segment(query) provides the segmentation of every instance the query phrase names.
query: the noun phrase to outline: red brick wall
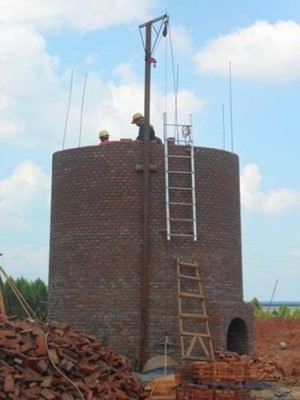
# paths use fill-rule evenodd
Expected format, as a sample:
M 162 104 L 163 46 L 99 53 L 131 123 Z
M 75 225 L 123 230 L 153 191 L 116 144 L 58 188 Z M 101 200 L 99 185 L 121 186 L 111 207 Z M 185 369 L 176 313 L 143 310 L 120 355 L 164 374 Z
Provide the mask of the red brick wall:
M 90 332 L 120 352 L 134 359 L 139 357 L 140 311 L 140 263 L 142 251 L 143 201 L 143 173 L 135 167 L 143 164 L 143 144 L 136 142 L 111 142 L 106 147 L 96 146 L 65 150 L 55 153 L 53 157 L 49 286 L 49 318 L 70 323 L 75 327 Z M 168 242 L 166 237 L 165 178 L 164 171 L 164 145 L 151 143 L 151 164 L 155 170 L 150 172 L 149 221 L 150 258 L 149 289 L 148 356 L 163 352 L 162 344 L 167 333 L 174 345 L 173 351 L 175 358 L 180 354 L 178 334 L 176 264 L 176 256 L 199 262 L 208 311 L 211 315 L 211 329 L 216 347 L 224 347 L 228 327 L 232 318 L 243 317 L 249 329 L 249 351 L 253 348 L 252 313 L 248 305 L 243 303 L 239 177 L 239 164 L 237 155 L 225 151 L 207 148 L 195 148 L 195 161 L 198 239 L 195 243 L 191 238 L 174 238 Z M 186 147 L 175 147 L 174 151 L 185 155 Z

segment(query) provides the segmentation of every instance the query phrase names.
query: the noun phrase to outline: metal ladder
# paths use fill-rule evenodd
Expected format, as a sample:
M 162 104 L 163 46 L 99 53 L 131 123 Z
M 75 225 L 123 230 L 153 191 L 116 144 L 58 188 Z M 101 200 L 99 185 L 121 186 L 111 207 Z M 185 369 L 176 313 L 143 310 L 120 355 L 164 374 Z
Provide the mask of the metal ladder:
M 167 240 L 171 240 L 172 237 L 190 237 L 197 242 L 196 200 L 195 189 L 195 174 L 194 151 L 192 136 L 192 124 L 181 125 L 175 124 L 168 124 L 166 120 L 166 114 L 164 114 L 164 134 L 165 166 L 165 187 L 166 209 Z M 173 137 L 168 137 L 167 129 L 170 125 L 177 129 L 177 135 Z M 177 128 L 181 128 L 182 132 L 181 138 L 179 136 Z
M 177 258 L 177 271 L 178 293 L 178 306 L 179 326 L 181 353 L 182 361 L 191 360 L 214 360 L 214 353 L 209 325 L 209 317 L 206 310 L 205 299 L 202 288 L 200 276 L 199 268 L 196 262 L 189 263 Z

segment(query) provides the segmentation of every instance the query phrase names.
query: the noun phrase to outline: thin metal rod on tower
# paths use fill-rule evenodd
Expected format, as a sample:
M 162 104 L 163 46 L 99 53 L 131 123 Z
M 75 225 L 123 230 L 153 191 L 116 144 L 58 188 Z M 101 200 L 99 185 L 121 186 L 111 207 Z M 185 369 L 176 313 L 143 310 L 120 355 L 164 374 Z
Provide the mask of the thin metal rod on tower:
M 81 141 L 82 129 L 83 115 L 84 103 L 86 87 L 87 78 L 87 74 L 85 74 L 84 84 L 82 96 L 81 107 L 80 121 L 79 138 L 79 148 L 81 145 Z
M 65 124 L 63 138 L 62 149 L 64 149 L 66 137 L 68 123 L 70 107 L 71 103 L 72 92 L 73 88 L 73 77 L 74 73 L 72 69 L 70 83 L 69 94 L 69 98 L 68 103 L 66 116 L 65 120 Z
M 230 119 L 231 137 L 231 151 L 233 152 L 234 147 L 233 144 L 233 122 L 232 99 L 232 87 L 231 70 L 231 60 L 229 63 L 229 87 L 230 105 Z
M 222 118 L 223 134 L 223 148 L 225 151 L 226 143 L 225 127 L 225 108 L 223 103 L 222 108 Z

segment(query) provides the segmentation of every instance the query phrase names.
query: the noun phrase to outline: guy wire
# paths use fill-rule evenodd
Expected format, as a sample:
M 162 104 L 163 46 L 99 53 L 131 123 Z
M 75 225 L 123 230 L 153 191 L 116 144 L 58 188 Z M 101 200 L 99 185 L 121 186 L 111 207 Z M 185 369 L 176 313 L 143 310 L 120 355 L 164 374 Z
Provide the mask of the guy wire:
M 81 106 L 80 124 L 79 137 L 79 142 L 78 146 L 80 147 L 81 143 L 82 124 L 83 118 L 83 112 L 84 104 L 85 94 L 87 78 L 87 74 L 85 74 L 84 84 L 82 97 Z
M 73 71 L 72 69 L 70 82 L 69 97 L 67 111 L 66 115 L 64 131 L 62 147 L 62 149 L 64 149 L 66 136 L 68 122 L 70 107 L 72 94 L 73 84 Z
M 169 25 L 169 37 L 171 54 L 172 66 L 173 85 L 174 87 L 174 94 L 175 114 L 175 119 L 174 124 L 177 125 L 178 125 L 178 119 L 177 104 L 178 84 L 178 67 L 177 70 L 177 80 L 175 77 L 174 55 L 173 50 L 172 40 L 171 33 L 171 29 Z M 175 126 L 176 134 L 177 139 L 178 137 L 178 126 Z
M 229 88 L 230 106 L 230 119 L 231 137 L 231 151 L 233 152 L 234 147 L 233 144 L 233 122 L 232 99 L 232 87 L 231 70 L 231 60 L 229 63 Z

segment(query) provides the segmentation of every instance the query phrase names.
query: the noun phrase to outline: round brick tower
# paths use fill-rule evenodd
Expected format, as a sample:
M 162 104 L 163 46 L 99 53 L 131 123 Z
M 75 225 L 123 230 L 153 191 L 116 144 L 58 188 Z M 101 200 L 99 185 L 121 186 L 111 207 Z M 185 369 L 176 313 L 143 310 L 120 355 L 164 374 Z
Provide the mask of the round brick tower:
M 132 359 L 139 359 L 141 318 L 141 289 L 140 268 L 143 243 L 143 143 L 127 141 L 112 142 L 105 146 L 94 146 L 58 151 L 53 156 L 48 316 L 52 319 L 70 323 L 74 327 L 97 336 L 100 341 Z M 172 343 L 169 353 L 178 359 L 180 355 L 177 292 L 176 258 L 196 261 L 199 267 L 205 298 L 214 348 L 241 352 L 252 352 L 253 343 L 252 306 L 243 302 L 239 173 L 239 163 L 237 155 L 223 150 L 199 147 L 194 147 L 196 209 L 198 237 L 196 241 L 187 237 L 173 237 L 167 241 L 166 220 L 164 144 L 150 143 L 149 236 L 149 276 L 147 322 L 147 358 L 163 352 L 162 345 L 167 335 Z M 184 155 L 187 147 L 174 145 L 178 153 Z

